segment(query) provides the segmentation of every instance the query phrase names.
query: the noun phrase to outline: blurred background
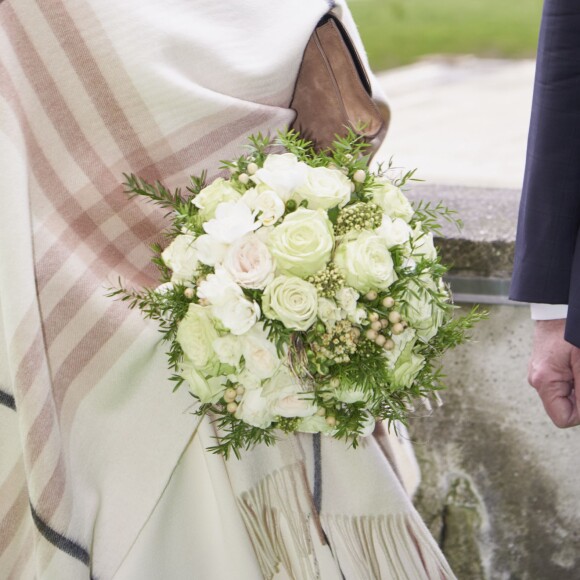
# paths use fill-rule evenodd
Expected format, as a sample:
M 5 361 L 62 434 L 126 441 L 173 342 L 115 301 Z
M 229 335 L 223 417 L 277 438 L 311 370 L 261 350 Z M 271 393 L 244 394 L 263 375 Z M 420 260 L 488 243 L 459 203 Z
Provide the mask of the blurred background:
M 542 0 L 350 0 L 350 5 L 373 67 L 390 102 L 393 116 L 389 134 L 378 156 L 380 161 L 392 158 L 396 167 L 418 168 L 417 176 L 425 180 L 408 192 L 411 197 L 440 201 L 459 212 L 466 225 L 460 233 L 449 228 L 437 242 L 444 261 L 453 265 L 448 277 L 460 308 L 483 302 L 491 316 L 474 331 L 473 341 L 445 358 L 448 389 L 443 394 L 443 407 L 434 410 L 418 409 L 410 423 L 410 433 L 421 472 L 420 485 L 412 462 L 403 462 L 406 481 L 415 490 L 415 502 L 460 580 L 578 580 L 580 576 L 580 475 L 577 456 L 580 445 L 580 428 L 563 431 L 556 429 L 545 415 L 539 399 L 527 383 L 527 366 L 533 328 L 527 305 L 516 305 L 507 299 L 513 260 L 515 229 L 525 163 L 525 153 L 531 105 L 537 41 L 542 9 Z

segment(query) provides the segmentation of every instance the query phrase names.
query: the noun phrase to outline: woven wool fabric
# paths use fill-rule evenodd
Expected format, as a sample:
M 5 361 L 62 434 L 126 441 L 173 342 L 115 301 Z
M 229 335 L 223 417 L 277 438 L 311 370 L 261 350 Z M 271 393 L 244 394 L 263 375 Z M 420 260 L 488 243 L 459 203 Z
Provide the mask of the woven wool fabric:
M 318 574 L 329 551 L 309 545 L 310 524 L 289 534 L 291 544 L 283 548 L 277 536 L 265 538 L 283 519 L 283 505 L 299 511 L 287 514 L 286 521 L 301 526 L 312 516 L 308 476 L 310 436 L 290 441 L 287 457 L 282 445 L 273 464 L 268 453 L 257 450 L 250 461 L 225 466 L 222 459 L 204 452 L 213 434 L 206 421 L 199 427 L 189 412 L 192 400 L 184 389 L 171 396 L 165 357 L 155 326 L 104 294 L 120 277 L 133 286 L 156 284 L 148 244 L 162 239 L 163 212 L 122 193 L 122 172 L 132 172 L 171 187 L 186 184 L 189 176 L 209 167 L 211 178 L 218 174 L 219 160 L 238 156 L 249 133 L 275 131 L 293 121 L 288 105 L 304 47 L 318 19 L 330 8 L 326 0 L 241 0 L 233 4 L 206 0 L 73 0 L 0 0 L 0 433 L 0 578 L 18 579 L 146 578 L 138 554 L 172 554 L 169 530 L 194 542 L 188 552 L 172 556 L 176 567 L 191 558 L 195 565 L 190 577 L 208 578 L 204 570 L 215 570 L 211 578 L 272 576 L 277 568 L 304 579 Z M 399 520 L 386 542 L 413 553 L 396 561 L 436 562 L 418 577 L 448 577 L 452 575 L 406 499 L 401 499 L 399 512 L 412 520 Z M 364 571 L 367 559 L 376 568 L 382 558 L 364 556 L 364 549 L 379 549 L 372 533 L 388 534 L 388 524 L 368 528 L 366 547 L 355 544 L 362 531 L 353 528 L 357 503 L 349 503 L 348 522 L 331 513 L 326 527 L 348 569 L 354 558 L 364 560 L 351 568 Z M 182 513 L 191 515 L 190 533 L 167 525 L 154 533 L 162 514 L 188 502 Z M 376 467 L 397 497 L 405 497 L 388 465 Z M 278 517 L 274 524 L 249 521 L 258 509 Z M 221 553 L 225 536 L 236 557 L 228 565 Z M 361 455 L 359 461 L 386 462 L 378 453 Z M 292 495 L 292 502 L 270 496 L 274 492 Z M 340 462 L 341 452 L 334 450 L 328 456 Z M 340 577 L 336 567 L 324 578 Z

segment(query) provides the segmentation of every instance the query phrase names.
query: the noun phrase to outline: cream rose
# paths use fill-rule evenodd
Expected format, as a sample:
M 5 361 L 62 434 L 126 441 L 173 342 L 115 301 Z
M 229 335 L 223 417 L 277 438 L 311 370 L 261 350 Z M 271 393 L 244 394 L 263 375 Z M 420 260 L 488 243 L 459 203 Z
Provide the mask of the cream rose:
M 289 417 L 306 417 L 315 414 L 317 410 L 312 392 L 307 392 L 303 389 L 298 380 L 286 366 L 282 366 L 274 376 L 263 386 L 263 393 L 270 401 L 272 413 L 276 416 Z
M 253 289 L 264 289 L 274 276 L 274 263 L 268 247 L 255 234 L 250 233 L 232 244 L 227 251 L 224 260 L 223 265 L 225 269 L 231 276 L 236 283 L 243 287 Z
M 330 258 L 334 244 L 332 224 L 323 210 L 309 210 L 300 208 L 294 212 L 286 216 L 282 223 L 273 229 L 268 241 L 268 245 L 273 256 L 279 272 L 305 278 L 324 268 Z
M 375 183 L 371 193 L 372 202 L 381 207 L 386 214 L 393 219 L 400 218 L 409 223 L 414 213 L 413 207 L 402 191 L 391 183 L 387 178 L 378 178 Z
M 225 202 L 236 202 L 241 198 L 241 194 L 233 187 L 231 183 L 222 178 L 218 178 L 210 184 L 200 191 L 192 200 L 193 205 L 199 209 L 199 214 L 205 222 L 215 216 L 215 212 L 218 205 Z
M 166 266 L 172 270 L 171 282 L 175 283 L 182 283 L 191 282 L 197 274 L 199 263 L 198 253 L 195 247 L 195 237 L 187 234 L 177 236 L 167 248 L 163 252 L 161 256 Z
M 269 399 L 262 395 L 262 389 L 251 389 L 245 391 L 241 401 L 235 413 L 236 418 L 243 421 L 248 424 L 258 428 L 265 429 L 269 427 L 275 418 L 271 410 Z
M 308 167 L 306 173 L 304 182 L 296 190 L 294 195 L 298 201 L 307 200 L 309 209 L 320 209 L 327 210 L 337 206 L 342 207 L 347 204 L 351 197 L 351 189 L 352 183 L 341 171 L 324 167 Z
M 282 154 L 272 154 L 267 156 L 262 167 L 253 175 L 250 178 L 253 182 L 259 185 L 261 184 L 272 190 L 285 202 L 289 200 L 292 193 L 301 185 L 304 180 L 308 166 L 304 163 L 299 161 L 297 157 L 291 153 L 286 153 Z
M 334 261 L 345 278 L 347 284 L 361 292 L 365 293 L 371 290 L 386 290 L 397 278 L 394 268 L 394 264 L 386 243 L 383 238 L 373 232 L 363 231 L 364 232 L 347 234 L 336 250 Z
M 262 325 L 256 324 L 243 338 L 243 355 L 245 363 L 245 368 L 255 376 L 262 380 L 267 379 L 273 376 L 280 365 L 280 360 L 277 355 L 276 346 L 268 338 L 268 336 Z
M 210 308 L 191 303 L 185 316 L 179 324 L 176 336 L 176 339 L 182 348 L 184 353 L 194 367 L 204 374 L 211 374 L 217 372 L 219 365 L 219 360 L 213 347 L 213 343 L 218 337 L 218 333 L 215 327 Z
M 316 289 L 312 284 L 296 277 L 278 276 L 265 289 L 262 300 L 262 308 L 266 317 L 279 320 L 289 329 L 306 331 L 316 321 L 318 297 Z

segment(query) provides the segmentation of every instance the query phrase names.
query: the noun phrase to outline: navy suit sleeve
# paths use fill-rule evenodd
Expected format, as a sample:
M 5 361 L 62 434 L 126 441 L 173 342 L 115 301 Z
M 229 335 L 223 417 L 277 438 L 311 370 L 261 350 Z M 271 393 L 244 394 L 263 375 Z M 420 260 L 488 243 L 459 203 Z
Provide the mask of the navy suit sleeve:
M 578 241 L 580 224 L 580 2 L 576 0 L 546 0 L 541 27 L 531 123 L 529 136 L 525 176 L 519 215 L 513 278 L 510 294 L 512 300 L 569 305 L 569 324 L 573 315 L 570 311 L 576 309 L 580 315 L 580 245 Z M 580 316 L 577 329 L 573 331 L 573 342 L 580 344 Z

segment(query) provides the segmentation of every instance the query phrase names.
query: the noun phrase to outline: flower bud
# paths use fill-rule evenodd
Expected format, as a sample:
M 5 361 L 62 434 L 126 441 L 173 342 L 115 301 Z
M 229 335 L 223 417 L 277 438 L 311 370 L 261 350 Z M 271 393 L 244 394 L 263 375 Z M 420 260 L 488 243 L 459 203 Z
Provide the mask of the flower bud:
M 400 313 L 396 311 L 393 311 L 389 313 L 388 318 L 391 323 L 395 324 L 400 322 L 402 318 Z
M 383 299 L 382 302 L 383 307 L 389 309 L 393 307 L 395 303 L 394 299 L 392 297 L 388 296 Z

